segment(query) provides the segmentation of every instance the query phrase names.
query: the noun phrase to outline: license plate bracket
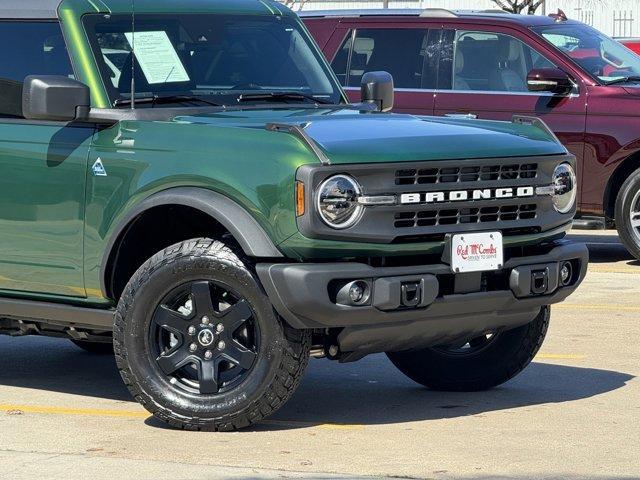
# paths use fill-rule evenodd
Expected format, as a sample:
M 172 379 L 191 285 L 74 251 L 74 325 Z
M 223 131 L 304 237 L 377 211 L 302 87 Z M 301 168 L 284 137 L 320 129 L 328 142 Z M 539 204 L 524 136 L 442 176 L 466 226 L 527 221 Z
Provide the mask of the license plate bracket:
M 451 236 L 450 245 L 450 250 L 451 268 L 454 273 L 467 273 L 474 272 L 493 271 L 501 269 L 504 264 L 504 257 L 503 238 L 501 232 L 496 231 L 494 232 L 485 232 L 456 234 Z

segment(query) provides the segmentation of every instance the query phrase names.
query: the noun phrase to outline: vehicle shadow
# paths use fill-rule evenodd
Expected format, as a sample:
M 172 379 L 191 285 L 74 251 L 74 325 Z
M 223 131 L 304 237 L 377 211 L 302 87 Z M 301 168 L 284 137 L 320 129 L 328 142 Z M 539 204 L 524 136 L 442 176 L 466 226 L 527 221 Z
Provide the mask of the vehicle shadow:
M 592 397 L 621 388 L 634 377 L 621 372 L 535 362 L 517 377 L 498 388 L 482 392 L 442 392 L 430 391 L 404 377 L 382 354 L 369 357 L 358 363 L 341 365 L 319 360 L 312 361 L 310 372 L 294 397 L 274 418 L 282 420 L 287 419 L 310 423 L 383 424 L 472 416 L 481 416 L 489 412 L 544 404 L 569 402 Z
M 607 231 L 606 234 L 596 234 L 581 230 L 576 233 L 572 233 L 567 236 L 568 241 L 579 243 L 586 243 L 589 249 L 591 263 L 608 263 L 623 262 L 630 266 L 640 266 L 640 261 L 636 260 L 626 249 L 621 243 L 617 234 L 615 231 Z
M 299 389 L 292 399 L 269 421 L 254 427 L 254 430 L 282 430 L 327 423 L 346 424 L 385 424 L 468 416 L 480 416 L 492 411 L 519 408 L 543 404 L 569 402 L 592 397 L 624 387 L 634 376 L 614 371 L 534 362 L 520 375 L 503 386 L 486 392 L 460 393 L 433 392 L 413 383 L 396 370 L 384 355 L 374 355 L 356 363 L 342 365 L 326 360 L 313 359 Z M 56 392 L 87 397 L 98 397 L 121 401 L 133 401 L 121 380 L 112 357 L 92 355 L 79 350 L 68 341 L 36 337 L 14 338 L 0 337 L 0 391 L 5 386 Z M 162 422 L 151 419 L 146 422 L 150 426 L 164 428 Z

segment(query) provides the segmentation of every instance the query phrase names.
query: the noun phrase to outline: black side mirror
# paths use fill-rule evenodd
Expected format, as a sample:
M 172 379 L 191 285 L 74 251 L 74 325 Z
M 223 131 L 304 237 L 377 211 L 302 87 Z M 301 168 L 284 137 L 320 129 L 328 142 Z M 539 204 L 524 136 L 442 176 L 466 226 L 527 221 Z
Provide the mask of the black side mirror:
M 527 76 L 527 86 L 529 91 L 536 92 L 569 93 L 573 88 L 574 84 L 568 74 L 561 70 L 556 68 L 543 68 L 541 69 L 534 69 L 529 72 Z
M 394 105 L 394 84 L 392 75 L 387 72 L 380 71 L 366 73 L 362 76 L 361 83 L 361 101 L 364 103 L 372 103 L 376 105 L 378 110 L 384 112 L 390 111 Z
M 63 76 L 29 76 L 24 80 L 22 99 L 22 105 L 23 115 L 26 119 L 35 120 L 64 121 L 70 122 L 87 118 L 90 110 L 90 88 L 79 81 Z

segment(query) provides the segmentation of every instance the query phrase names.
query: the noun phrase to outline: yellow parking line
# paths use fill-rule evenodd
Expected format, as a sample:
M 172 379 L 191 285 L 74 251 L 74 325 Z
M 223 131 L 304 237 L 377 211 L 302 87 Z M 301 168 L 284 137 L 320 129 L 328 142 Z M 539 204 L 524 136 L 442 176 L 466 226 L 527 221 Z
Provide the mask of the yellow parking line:
M 10 413 L 15 412 L 43 414 L 72 415 L 99 416 L 137 418 L 147 418 L 151 415 L 147 412 L 141 411 L 113 410 L 105 409 L 84 409 L 60 407 L 37 406 L 21 405 L 0 405 L 0 412 Z
M 586 304 L 564 303 L 552 305 L 552 309 L 571 310 L 609 310 L 613 312 L 618 311 L 623 311 L 640 312 L 640 306 L 632 306 L 613 304 Z
M 365 428 L 365 426 L 360 424 L 343 424 L 328 423 L 324 424 L 317 424 L 315 425 L 317 428 L 331 430 L 361 430 Z
M 599 267 L 590 265 L 588 271 L 590 273 L 612 273 L 633 274 L 640 275 L 640 267 L 628 268 L 621 268 Z
M 538 359 L 561 359 L 580 360 L 584 359 L 586 355 L 580 354 L 565 354 L 543 353 L 538 353 L 535 358 Z
M 131 418 L 137 418 L 146 419 L 152 415 L 144 411 L 115 410 L 109 409 L 88 409 L 46 406 L 22 405 L 0 404 L 0 412 L 7 414 L 19 415 L 26 413 L 41 414 L 64 415 L 93 416 Z M 315 427 L 323 429 L 335 430 L 360 430 L 364 428 L 364 425 L 356 424 L 342 424 L 326 423 L 320 424 L 316 422 L 293 421 L 281 420 L 266 420 L 261 423 L 269 425 L 295 427 Z

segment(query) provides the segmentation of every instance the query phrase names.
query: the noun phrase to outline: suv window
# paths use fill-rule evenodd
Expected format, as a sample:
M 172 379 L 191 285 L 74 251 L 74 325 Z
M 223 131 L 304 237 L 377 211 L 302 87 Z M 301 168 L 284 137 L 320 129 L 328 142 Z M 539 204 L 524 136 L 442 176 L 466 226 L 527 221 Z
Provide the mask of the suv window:
M 523 42 L 509 35 L 491 32 L 467 31 L 456 31 L 452 56 L 443 56 L 443 67 L 446 71 L 443 76 L 451 75 L 450 83 L 445 88 L 462 91 L 523 92 L 528 92 L 526 78 L 529 71 L 534 68 L 543 68 L 554 67 L 553 63 L 548 60 Z
M 0 117 L 22 117 L 22 86 L 25 78 L 30 75 L 56 75 L 73 76 L 73 71 L 60 26 L 55 22 L 14 22 L 0 21 L 0 45 L 7 46 L 0 57 Z
M 349 34 L 332 62 L 332 66 L 342 84 L 351 87 L 359 87 L 362 75 L 367 72 L 382 70 L 387 71 L 393 75 L 395 87 L 399 88 L 420 89 L 426 89 L 435 88 L 439 36 L 440 30 L 410 29 L 359 29 L 354 33 Z
M 131 28 L 131 17 L 127 15 L 86 15 L 83 20 L 91 44 L 113 102 L 131 98 L 132 76 L 135 76 L 136 95 L 141 98 L 159 95 L 179 95 L 216 96 L 212 101 L 234 100 L 244 92 L 265 93 L 283 91 L 292 91 L 315 96 L 337 103 L 341 100 L 341 92 L 332 78 L 328 67 L 295 18 L 258 15 L 184 14 L 138 14 L 135 35 Z M 132 51 L 135 44 L 135 60 Z
M 640 58 L 618 42 L 608 37 L 587 25 L 575 24 L 555 25 L 533 28 L 535 32 L 578 64 L 589 73 L 605 83 L 613 81 L 617 83 L 627 77 L 635 77 L 640 75 Z

